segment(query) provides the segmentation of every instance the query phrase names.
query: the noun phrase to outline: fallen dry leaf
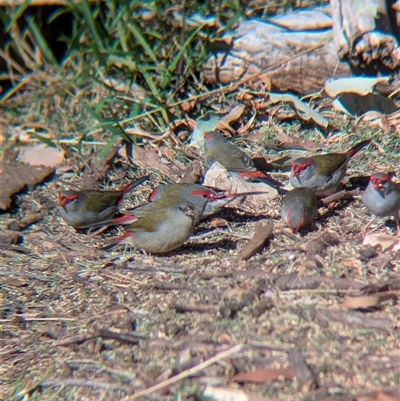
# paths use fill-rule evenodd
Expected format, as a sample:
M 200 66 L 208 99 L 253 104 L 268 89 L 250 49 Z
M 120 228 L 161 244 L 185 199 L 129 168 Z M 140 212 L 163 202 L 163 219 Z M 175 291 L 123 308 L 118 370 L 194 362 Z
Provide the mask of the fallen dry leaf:
M 390 392 L 386 392 L 378 391 L 378 392 L 370 394 L 365 394 L 354 397 L 356 401 L 399 401 L 400 399 L 398 393 Z
M 75 167 L 74 165 L 64 165 L 66 166 L 61 166 L 56 168 L 55 173 L 57 175 L 61 175 L 65 173 L 73 171 Z
M 262 401 L 263 398 L 251 393 L 247 393 L 241 390 L 234 388 L 227 388 L 207 386 L 203 394 L 207 397 L 212 397 L 212 401 Z
M 294 137 L 289 136 L 282 132 L 277 134 L 275 139 L 280 142 L 280 147 L 286 149 L 302 149 L 306 150 L 310 152 L 315 152 L 322 148 L 320 144 L 316 144 L 311 140 Z
M 232 122 L 237 121 L 242 115 L 245 110 L 246 106 L 244 104 L 240 104 L 232 108 L 230 112 L 219 121 L 224 123 L 229 124 Z
M 341 306 L 351 309 L 361 309 L 374 307 L 379 306 L 380 303 L 390 299 L 393 299 L 398 297 L 397 293 L 389 292 L 382 292 L 372 295 L 368 296 L 348 297 L 344 300 Z
M 182 177 L 177 181 L 180 183 L 194 183 L 198 182 L 201 177 L 202 173 L 201 175 L 202 170 L 199 161 L 195 160 L 193 160 L 186 168 L 183 173 Z
M 209 226 L 214 228 L 221 227 L 226 227 L 228 226 L 228 222 L 224 219 L 220 218 L 214 218 L 209 224 Z
M 37 145 L 24 147 L 19 156 L 19 159 L 21 162 L 29 164 L 33 166 L 40 166 L 55 167 L 62 164 L 64 160 L 65 152 L 54 147 L 51 147 L 44 144 L 39 144 Z
M 242 260 L 246 260 L 248 259 L 257 252 L 261 250 L 267 240 L 272 236 L 274 224 L 273 220 L 263 220 L 258 222 L 257 222 L 255 226 L 253 235 L 246 245 L 244 249 L 243 248 L 238 257 Z
M 90 190 L 95 189 L 99 189 L 99 182 L 105 178 L 109 171 L 112 163 L 119 150 L 119 142 L 112 147 L 104 157 L 101 156 L 101 151 L 98 153 L 91 156 L 89 161 L 86 163 L 84 171 L 82 177 L 82 182 L 81 189 Z
M 380 391 L 376 394 L 376 401 L 399 401 L 400 399 L 400 397 L 398 393 L 397 394 L 393 393 L 388 393 Z
M 387 234 L 372 233 L 365 236 L 363 241 L 363 245 L 367 245 L 374 246 L 378 245 L 382 247 L 383 250 L 390 250 L 396 252 L 400 250 L 400 240 L 397 238 Z
M 296 110 L 299 117 L 306 121 L 312 120 L 317 124 L 325 128 L 329 125 L 329 121 L 325 118 L 317 111 L 313 109 L 301 100 L 298 96 L 290 94 L 280 93 L 271 93 L 270 91 L 269 96 L 271 103 L 286 102 L 291 104 Z
M 181 108 L 184 112 L 188 112 L 192 110 L 195 106 L 196 105 L 195 101 L 184 101 L 186 102 L 182 102 L 180 106 Z
M 25 186 L 32 187 L 41 182 L 49 176 L 53 172 L 53 168 L 47 167 L 40 167 L 32 166 L 20 163 L 7 163 L 1 162 L 0 169 L 0 181 L 2 185 L 2 188 L 0 192 L 0 209 L 5 210 L 10 206 L 12 201 L 11 196 L 21 191 Z
M 154 169 L 159 171 L 165 176 L 177 182 L 182 176 L 184 176 L 187 169 L 185 166 L 172 163 L 165 164 L 160 161 L 160 157 L 151 149 L 133 145 L 132 154 L 132 162 L 136 165 L 142 168 Z
M 51 250 L 55 248 L 55 244 L 53 242 L 47 241 L 43 241 L 42 243 L 42 247 L 48 250 Z
M 290 368 L 282 369 L 258 369 L 254 371 L 240 373 L 236 375 L 231 379 L 236 382 L 257 383 L 261 383 L 270 382 L 278 379 L 283 376 L 286 379 L 293 380 L 295 376 L 293 370 Z

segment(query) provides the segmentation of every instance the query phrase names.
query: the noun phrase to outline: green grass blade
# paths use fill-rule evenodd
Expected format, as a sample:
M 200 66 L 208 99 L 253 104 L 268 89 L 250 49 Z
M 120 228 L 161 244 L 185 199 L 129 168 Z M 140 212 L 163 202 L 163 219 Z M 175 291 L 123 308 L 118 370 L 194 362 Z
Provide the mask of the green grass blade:
M 65 6 L 61 8 L 52 13 L 47 19 L 47 23 L 49 24 L 55 20 L 61 15 L 71 13 L 72 11 L 71 7 L 67 6 Z
M 128 40 L 129 38 L 127 34 L 125 34 L 126 32 L 126 30 L 123 24 L 123 21 L 119 20 L 121 21 L 118 21 L 117 28 L 118 35 L 122 49 L 124 52 L 128 54 L 129 50 Z
M 42 53 L 47 62 L 53 65 L 58 65 L 56 58 L 38 26 L 32 17 L 25 18 L 28 25 L 28 28 L 35 40 L 37 45 Z
M 32 138 L 33 137 L 37 139 L 42 143 L 48 146 L 48 147 L 52 147 L 56 148 L 57 147 L 55 143 L 50 139 L 41 135 L 37 134 L 32 134 Z
M 155 63 L 157 63 L 157 58 L 152 50 L 150 46 L 140 32 L 135 24 L 131 22 L 128 27 L 130 31 L 134 36 L 138 42 L 143 48 L 147 54 L 152 60 Z
M 138 68 L 135 62 L 127 58 L 120 57 L 113 55 L 111 55 L 108 60 L 108 65 L 120 64 L 124 65 L 130 69 L 132 71 L 137 71 Z
M 165 89 L 169 83 L 172 74 L 176 68 L 183 54 L 190 44 L 195 37 L 202 28 L 203 27 L 198 27 L 186 41 L 183 45 L 178 53 L 174 58 L 171 64 L 163 78 L 161 85 L 162 88 Z
M 146 81 L 154 97 L 158 102 L 160 106 L 164 104 L 163 103 L 161 95 L 150 74 L 143 67 L 139 67 L 139 69 Z M 164 106 L 162 107 L 161 108 L 161 112 L 165 123 L 168 124 L 170 119 L 169 120 L 168 114 Z
M 4 32 L 8 32 L 14 24 L 16 24 L 18 19 L 22 16 L 25 11 L 29 6 L 31 4 L 32 0 L 26 0 L 24 3 L 19 6 L 13 16 L 10 20 L 8 24 L 5 24 Z
M 94 21 L 93 16 L 88 4 L 87 0 L 85 0 L 78 3 L 78 4 L 87 24 L 89 29 L 93 35 L 93 39 L 97 49 L 97 52 L 100 53 L 104 50 L 104 45 L 96 26 L 95 19 Z
M 115 121 L 106 120 L 93 110 L 93 109 L 86 105 L 83 105 L 84 109 L 96 120 L 99 122 L 100 127 L 101 127 L 120 137 L 129 142 L 131 141 L 131 139 L 122 129 L 119 124 Z
M 106 144 L 101 151 L 99 155 L 100 159 L 103 159 L 108 153 L 113 146 L 117 143 L 120 138 L 120 135 L 114 135 Z

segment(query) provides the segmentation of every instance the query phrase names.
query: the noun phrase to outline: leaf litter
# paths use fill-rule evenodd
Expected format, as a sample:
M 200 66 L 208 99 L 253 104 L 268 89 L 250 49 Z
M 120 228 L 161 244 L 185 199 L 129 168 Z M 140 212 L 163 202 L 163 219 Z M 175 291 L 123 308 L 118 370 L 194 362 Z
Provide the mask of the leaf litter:
M 254 400 L 270 398 L 278 400 L 303 400 L 305 395 L 319 399 L 334 399 L 334 393 L 352 399 L 386 400 L 398 386 L 398 310 L 396 303 L 399 289 L 393 283 L 399 272 L 399 256 L 384 249 L 362 244 L 359 234 L 369 216 L 357 197 L 345 209 L 340 199 L 332 210 L 324 209 L 329 218 L 319 220 L 317 229 L 302 236 L 286 235 L 279 220 L 279 198 L 273 195 L 262 205 L 275 227 L 267 245 L 244 261 L 239 257 L 249 243 L 247 237 L 257 230 L 258 216 L 243 207 L 222 211 L 218 217 L 228 222 L 228 229 L 241 235 L 206 242 L 197 247 L 191 242 L 179 250 L 163 257 L 122 250 L 106 253 L 96 249 L 101 238 L 75 232 L 64 224 L 53 208 L 40 220 L 24 229 L 23 242 L 30 254 L 1 250 L 5 267 L 4 294 L 1 305 L 3 343 L 2 363 L 6 367 L 3 382 L 6 391 L 13 392 L 16 377 L 22 371 L 28 380 L 23 382 L 21 394 L 40 394 L 43 399 L 51 398 L 56 387 L 61 399 L 134 399 L 147 396 L 160 400 L 171 400 L 182 394 L 188 399 L 196 399 L 196 391 L 219 400 Z M 85 173 L 74 178 L 79 188 L 87 171 L 87 185 L 96 186 L 104 182 L 118 186 L 150 169 L 154 181 L 161 180 L 151 161 L 135 167 L 125 158 L 115 154 L 103 166 L 76 159 L 80 171 L 85 164 Z M 17 221 L 49 200 L 56 204 L 56 194 L 63 182 L 48 182 L 16 197 L 17 211 L 1 215 L 2 223 L 8 224 L 18 215 Z M 305 147 L 312 151 L 316 148 L 347 149 L 346 137 L 332 146 L 315 132 L 287 128 L 284 146 L 267 149 L 268 159 L 277 159 L 276 151 L 299 146 L 297 139 L 310 141 Z M 231 383 L 235 375 L 264 371 L 280 373 L 293 370 L 295 381 L 261 380 L 257 383 Z M 166 159 L 163 174 L 175 180 L 185 175 L 187 164 Z M 365 173 L 374 168 L 377 155 L 371 151 L 363 162 L 355 160 L 349 170 Z M 145 201 L 154 184 L 147 183 L 127 201 L 136 204 Z M 166 137 L 155 153 L 150 141 L 142 155 L 153 152 L 159 162 L 159 155 L 170 149 L 172 139 Z M 263 130 L 267 143 L 279 143 L 278 130 Z M 394 141 L 387 137 L 378 140 L 388 155 Z M 371 133 L 367 122 L 359 122 L 365 131 L 356 126 L 357 136 Z M 247 141 L 249 155 L 259 151 L 259 144 Z M 199 232 L 207 230 L 209 221 L 200 223 Z M 107 238 L 116 234 L 115 228 L 102 234 Z M 394 154 L 383 162 L 387 167 L 395 158 Z M 349 137 L 354 136 L 353 127 L 348 123 Z M 180 357 L 183 369 L 177 363 Z

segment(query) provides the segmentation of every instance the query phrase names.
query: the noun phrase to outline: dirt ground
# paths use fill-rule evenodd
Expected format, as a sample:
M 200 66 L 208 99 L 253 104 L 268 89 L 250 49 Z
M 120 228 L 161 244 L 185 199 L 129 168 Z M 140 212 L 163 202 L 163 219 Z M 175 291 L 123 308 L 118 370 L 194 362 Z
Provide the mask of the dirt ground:
M 76 232 L 56 214 L 57 191 L 61 186 L 79 182 L 80 177 L 68 176 L 62 182 L 52 179 L 30 191 L 16 196 L 13 210 L 0 216 L 3 229 L 12 222 L 44 209 L 48 210 L 45 217 L 20 232 L 22 243 L 2 248 L 1 359 L 2 399 L 13 400 L 263 400 L 399 400 L 400 336 L 398 297 L 400 289 L 400 252 L 362 244 L 361 231 L 371 217 L 358 196 L 355 200 L 341 202 L 330 209 L 321 208 L 317 228 L 293 235 L 279 219 L 279 198 L 266 205 L 266 215 L 256 217 L 236 211 L 224 211 L 217 215 L 230 223 L 215 235 L 208 219 L 202 223 L 188 244 L 166 256 L 146 255 L 139 251 L 116 249 L 108 253 L 97 248 L 118 230 L 111 229 L 102 234 Z M 378 168 L 398 168 L 398 136 L 390 134 L 350 163 L 349 176 L 363 175 Z M 261 251 L 245 262 L 237 257 L 246 244 L 256 221 L 271 218 L 274 222 L 273 236 Z M 153 176 L 127 204 L 143 201 L 160 177 Z M 382 225 L 386 221 L 378 218 L 367 231 L 393 235 L 393 225 Z M 112 183 L 117 186 L 140 174 L 139 170 L 125 166 L 125 179 Z M 342 141 L 331 148 L 346 150 L 350 142 Z M 159 383 L 163 384 L 142 395 L 141 391 Z M 347 297 L 355 297 L 357 304 L 353 309 Z M 247 378 L 234 375 L 254 371 Z M 209 231 L 209 236 L 195 237 Z

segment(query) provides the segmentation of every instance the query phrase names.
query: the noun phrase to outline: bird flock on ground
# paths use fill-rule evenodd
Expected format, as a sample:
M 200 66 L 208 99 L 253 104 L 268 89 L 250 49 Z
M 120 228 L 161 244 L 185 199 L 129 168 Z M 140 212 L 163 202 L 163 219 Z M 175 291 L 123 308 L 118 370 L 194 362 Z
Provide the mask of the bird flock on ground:
M 251 192 L 233 193 L 199 184 L 187 184 L 183 183 L 163 184 L 154 189 L 146 203 L 129 210 L 119 217 L 115 217 L 120 210 L 125 197 L 131 190 L 146 181 L 149 177 L 143 177 L 117 191 L 103 190 L 63 191 L 59 193 L 59 213 L 69 226 L 80 229 L 110 225 L 124 225 L 126 232 L 105 247 L 107 249 L 119 244 L 127 244 L 150 253 L 161 254 L 177 249 L 189 239 L 199 221 L 216 213 L 231 201 L 240 197 L 260 194 L 265 192 Z M 232 178 L 255 182 L 262 182 L 277 189 L 284 194 L 281 205 L 281 217 L 295 234 L 313 223 L 318 216 L 319 198 L 331 195 L 339 191 L 350 160 L 355 154 L 369 144 L 371 140 L 364 140 L 343 153 L 328 153 L 299 158 L 293 161 L 291 166 L 290 183 L 293 189 L 289 191 L 282 189 L 282 183 L 257 168 L 250 157 L 229 141 L 219 132 L 213 131 L 204 134 L 204 149 L 205 159 L 208 169 L 217 161 L 224 166 Z M 392 173 L 377 172 L 372 175 L 369 183 L 362 196 L 364 204 L 370 212 L 379 217 L 393 216 L 396 222 L 396 230 L 399 235 L 400 191 L 400 183 L 394 182 Z

